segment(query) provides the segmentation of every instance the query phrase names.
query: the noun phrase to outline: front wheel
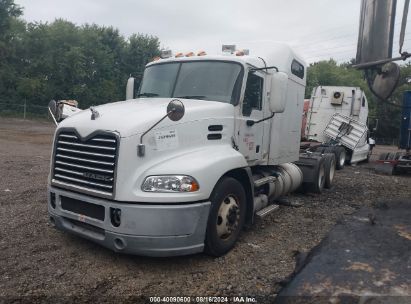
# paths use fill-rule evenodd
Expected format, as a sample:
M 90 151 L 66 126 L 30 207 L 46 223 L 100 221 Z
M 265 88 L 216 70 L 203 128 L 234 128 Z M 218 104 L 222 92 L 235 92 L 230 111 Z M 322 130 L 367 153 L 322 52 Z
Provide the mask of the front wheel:
M 216 186 L 211 196 L 211 208 L 208 221 L 205 243 L 205 252 L 213 256 L 222 256 L 234 247 L 245 221 L 246 203 L 246 197 L 244 189 L 241 183 L 235 179 L 230 177 L 223 177 Z

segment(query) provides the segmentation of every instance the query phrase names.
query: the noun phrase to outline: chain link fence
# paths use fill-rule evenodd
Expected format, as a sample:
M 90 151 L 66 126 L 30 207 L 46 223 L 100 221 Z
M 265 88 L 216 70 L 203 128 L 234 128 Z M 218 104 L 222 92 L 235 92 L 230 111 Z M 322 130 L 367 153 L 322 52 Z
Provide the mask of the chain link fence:
M 18 104 L 0 103 L 0 117 L 9 117 L 27 119 L 45 119 L 50 120 L 52 119 L 48 111 L 48 107 L 29 104 L 24 102 L 25 103 Z
M 379 145 L 387 145 L 398 146 L 399 144 L 399 138 L 375 138 L 376 144 Z
M 41 119 L 52 120 L 48 110 L 48 107 L 28 104 L 26 103 L 16 104 L 0 103 L 0 117 L 9 117 L 27 119 Z M 386 145 L 399 146 L 399 138 L 374 138 L 377 145 Z

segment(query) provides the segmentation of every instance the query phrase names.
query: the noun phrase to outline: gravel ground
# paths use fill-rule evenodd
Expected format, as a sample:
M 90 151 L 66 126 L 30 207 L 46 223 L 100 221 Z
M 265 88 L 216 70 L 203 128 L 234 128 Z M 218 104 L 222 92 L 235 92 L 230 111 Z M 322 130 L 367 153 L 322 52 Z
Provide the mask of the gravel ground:
M 291 202 L 303 202 L 302 208 L 282 207 L 278 211 L 259 221 L 251 228 L 243 232 L 236 247 L 224 257 L 214 258 L 201 254 L 184 257 L 162 259 L 123 255 L 112 252 L 88 241 L 56 230 L 49 225 L 46 202 L 46 189 L 52 137 L 55 128 L 49 123 L 17 120 L 0 118 L 0 284 L 0 303 L 15 299 L 28 302 L 35 301 L 39 302 L 50 301 L 112 302 L 116 299 L 132 302 L 142 302 L 142 296 L 253 296 L 269 301 L 273 300 L 280 288 L 280 282 L 292 273 L 295 265 L 294 256 L 296 251 L 308 251 L 319 242 L 340 217 L 352 213 L 360 207 L 381 199 L 410 198 L 411 176 L 385 176 L 375 174 L 370 165 L 360 165 L 346 168 L 336 174 L 334 187 L 320 195 L 307 195 L 295 194 L 288 197 Z

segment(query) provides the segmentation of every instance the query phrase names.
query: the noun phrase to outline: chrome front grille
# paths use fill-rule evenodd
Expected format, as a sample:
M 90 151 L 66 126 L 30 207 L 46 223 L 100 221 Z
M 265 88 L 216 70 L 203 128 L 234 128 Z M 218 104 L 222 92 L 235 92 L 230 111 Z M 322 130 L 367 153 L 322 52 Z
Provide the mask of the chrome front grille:
M 112 197 L 114 194 L 115 173 L 118 147 L 118 139 L 113 133 L 98 133 L 84 140 L 74 131 L 61 131 L 57 136 L 55 142 L 52 178 L 52 184 L 62 187 L 107 197 Z

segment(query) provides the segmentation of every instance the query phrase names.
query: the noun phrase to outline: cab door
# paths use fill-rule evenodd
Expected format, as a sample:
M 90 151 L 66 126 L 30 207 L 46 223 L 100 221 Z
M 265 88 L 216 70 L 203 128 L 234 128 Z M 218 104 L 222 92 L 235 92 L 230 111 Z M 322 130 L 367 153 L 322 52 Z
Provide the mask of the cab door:
M 264 98 L 265 94 L 264 75 L 260 72 L 250 72 L 248 74 L 244 96 L 241 106 L 241 113 L 239 118 L 238 129 L 239 150 L 249 162 L 260 160 L 261 158 L 263 147 L 264 123 L 257 123 L 251 126 L 247 125 L 247 121 L 256 121 L 261 120 L 264 116 Z

